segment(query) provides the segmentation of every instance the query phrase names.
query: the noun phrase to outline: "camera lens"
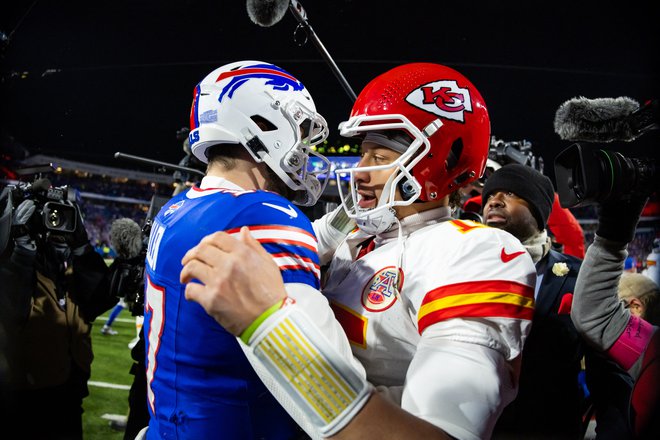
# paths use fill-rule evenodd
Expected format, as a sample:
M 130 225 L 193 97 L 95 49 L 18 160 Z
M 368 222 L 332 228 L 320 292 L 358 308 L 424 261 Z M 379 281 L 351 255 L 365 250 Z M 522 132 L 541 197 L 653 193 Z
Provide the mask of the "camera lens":
M 55 228 L 59 227 L 61 224 L 61 217 L 57 209 L 54 209 L 48 213 L 47 220 L 50 226 L 50 227 Z

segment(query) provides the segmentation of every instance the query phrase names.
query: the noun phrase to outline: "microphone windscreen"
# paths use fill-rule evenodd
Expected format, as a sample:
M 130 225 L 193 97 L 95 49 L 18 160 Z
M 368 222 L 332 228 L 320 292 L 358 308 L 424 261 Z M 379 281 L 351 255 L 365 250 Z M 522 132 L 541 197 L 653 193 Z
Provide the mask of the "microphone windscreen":
M 247 10 L 249 18 L 256 24 L 263 27 L 269 27 L 279 22 L 285 15 L 289 5 L 289 0 L 247 0 Z
M 129 259 L 133 258 L 139 255 L 142 248 L 142 231 L 139 225 L 131 219 L 127 218 L 122 218 L 114 221 L 111 226 L 110 235 L 111 246 L 114 248 L 120 258 Z
M 37 180 L 31 185 L 31 190 L 34 192 L 38 192 L 47 191 L 51 186 L 51 182 L 46 178 L 41 178 Z
M 627 97 L 588 99 L 580 96 L 567 101 L 560 106 L 556 113 L 554 123 L 555 132 L 564 140 L 575 141 L 602 142 L 608 142 L 616 140 L 629 141 L 635 138 L 634 130 L 631 126 L 628 116 L 639 108 L 639 102 Z

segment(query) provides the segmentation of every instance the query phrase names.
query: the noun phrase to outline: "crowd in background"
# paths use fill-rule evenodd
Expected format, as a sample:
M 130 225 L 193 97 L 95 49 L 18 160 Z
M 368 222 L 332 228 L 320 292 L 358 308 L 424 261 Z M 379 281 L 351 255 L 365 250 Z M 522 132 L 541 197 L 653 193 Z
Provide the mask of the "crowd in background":
M 131 218 L 140 224 L 144 221 L 149 205 L 149 201 L 153 195 L 171 195 L 173 188 L 161 184 L 133 181 L 121 182 L 98 176 L 79 177 L 72 173 L 59 173 L 50 177 L 54 186 L 68 185 L 82 192 L 110 197 L 102 199 L 83 197 L 81 204 L 85 217 L 85 222 L 92 244 L 96 247 L 98 252 L 112 257 L 114 253 L 110 246 L 109 233 L 112 222 L 119 218 Z M 657 217 L 642 217 L 636 235 L 628 247 L 629 256 L 635 263 L 636 271 L 641 272 L 646 269 L 646 257 L 651 253 L 654 241 L 660 234 Z M 597 215 L 596 206 L 569 208 L 580 223 L 584 236 L 585 249 L 592 243 L 597 226 Z M 305 210 L 312 221 L 327 211 L 312 208 Z M 114 197 L 129 197 L 144 201 L 144 203 L 133 203 L 113 200 Z

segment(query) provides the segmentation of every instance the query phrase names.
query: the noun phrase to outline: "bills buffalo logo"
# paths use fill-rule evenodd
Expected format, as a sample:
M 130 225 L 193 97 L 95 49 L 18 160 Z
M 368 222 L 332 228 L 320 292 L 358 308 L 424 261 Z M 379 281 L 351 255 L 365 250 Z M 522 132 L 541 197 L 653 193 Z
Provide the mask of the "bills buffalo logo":
M 414 90 L 406 97 L 406 101 L 410 104 L 425 111 L 435 114 L 441 117 L 460 122 L 465 122 L 465 112 L 472 112 L 472 104 L 469 89 L 459 87 L 455 80 L 442 80 L 426 84 Z
M 265 84 L 273 87 L 274 90 L 287 90 L 291 89 L 297 91 L 304 89 L 303 84 L 294 77 L 285 71 L 273 65 L 267 64 L 258 64 L 256 65 L 243 67 L 230 71 L 221 73 L 215 81 L 218 82 L 225 80 L 230 79 L 229 83 L 223 87 L 218 99 L 221 103 L 225 95 L 231 99 L 234 92 L 249 80 L 257 78 L 262 79 L 267 79 Z
M 368 281 L 363 289 L 361 299 L 362 304 L 365 309 L 372 312 L 381 312 L 388 309 L 396 302 L 398 293 L 401 289 L 403 285 L 403 272 L 399 269 L 398 277 L 394 266 L 389 266 L 380 270 Z
M 167 210 L 165 211 L 163 215 L 166 217 L 174 213 L 174 212 L 182 207 L 185 201 L 182 200 L 169 206 Z
M 275 90 L 282 91 L 292 90 L 295 91 L 300 91 L 304 89 L 304 85 L 294 77 L 279 67 L 269 64 L 257 64 L 253 65 L 240 67 L 233 70 L 220 73 L 215 83 L 228 80 L 227 84 L 223 85 L 217 101 L 221 103 L 226 96 L 230 100 L 237 89 L 252 79 L 266 79 L 265 85 L 270 86 Z M 195 88 L 193 94 L 193 100 L 190 113 L 190 122 L 191 132 L 189 138 L 191 146 L 199 140 L 199 134 L 194 131 L 201 124 L 216 122 L 218 118 L 217 111 L 206 111 L 199 115 L 200 97 L 208 94 L 203 91 L 200 83 Z

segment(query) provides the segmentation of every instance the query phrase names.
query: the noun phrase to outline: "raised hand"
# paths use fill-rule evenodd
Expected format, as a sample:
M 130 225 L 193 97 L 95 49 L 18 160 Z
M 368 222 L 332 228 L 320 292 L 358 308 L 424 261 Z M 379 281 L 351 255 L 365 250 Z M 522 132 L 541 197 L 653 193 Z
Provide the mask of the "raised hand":
M 266 310 L 287 296 L 279 269 L 272 257 L 250 233 L 248 227 L 242 227 L 238 240 L 225 232 L 217 232 L 206 237 L 196 246 L 188 251 L 182 260 L 184 266 L 180 276 L 180 282 L 187 284 L 185 293 L 186 299 L 197 302 L 228 331 L 238 336 Z

